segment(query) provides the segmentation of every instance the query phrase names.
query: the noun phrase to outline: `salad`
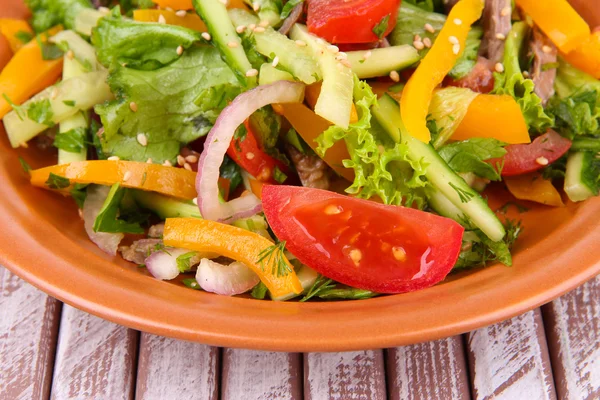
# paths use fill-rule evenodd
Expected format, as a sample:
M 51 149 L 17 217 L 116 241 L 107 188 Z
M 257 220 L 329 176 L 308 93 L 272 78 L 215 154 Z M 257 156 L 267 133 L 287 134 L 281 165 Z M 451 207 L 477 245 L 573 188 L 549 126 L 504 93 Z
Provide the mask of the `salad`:
M 32 13 L 28 20 L 0 18 L 0 116 L 12 147 L 40 147 L 56 155 L 56 163 L 36 169 L 20 159 L 32 185 L 73 198 L 89 238 L 105 253 L 121 256 L 161 280 L 180 280 L 189 288 L 230 296 L 247 293 L 260 300 L 360 299 L 424 289 L 443 281 L 449 273 L 499 262 L 511 267 L 511 248 L 522 230 L 519 222 L 490 207 L 484 190 L 489 186 L 505 187 L 515 198 L 559 208 L 600 194 L 600 31 L 593 31 L 565 0 L 443 0 L 252 0 L 25 0 Z

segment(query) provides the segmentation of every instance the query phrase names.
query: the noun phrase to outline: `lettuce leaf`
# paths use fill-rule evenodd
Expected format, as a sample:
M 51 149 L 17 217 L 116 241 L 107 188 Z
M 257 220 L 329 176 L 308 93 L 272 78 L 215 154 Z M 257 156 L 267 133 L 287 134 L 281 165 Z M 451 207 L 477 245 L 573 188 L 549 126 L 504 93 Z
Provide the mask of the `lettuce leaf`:
M 83 9 L 88 8 L 92 8 L 92 3 L 88 0 L 25 0 L 26 4 L 32 12 L 31 25 L 37 33 L 43 32 L 58 24 L 62 24 L 68 29 L 72 29 L 76 15 Z M 9 7 L 7 5 L 2 7 Z
M 342 162 L 345 167 L 354 169 L 355 179 L 351 186 L 347 188 L 346 192 L 360 198 L 368 199 L 374 196 L 380 197 L 385 204 L 404 205 L 409 206 L 413 204 L 422 209 L 426 203 L 424 189 L 427 184 L 425 174 L 426 165 L 421 162 L 414 162 L 409 159 L 406 144 L 394 143 L 371 116 L 370 108 L 377 104 L 377 100 L 370 87 L 366 82 L 361 82 L 355 75 L 354 92 L 353 96 L 360 119 L 355 123 L 349 125 L 348 129 L 344 129 L 338 126 L 332 126 L 320 135 L 316 140 L 318 144 L 317 152 L 322 156 L 338 141 L 344 139 L 349 151 L 351 158 Z
M 520 58 L 524 44 L 528 27 L 525 22 L 517 22 L 513 26 L 507 37 L 505 45 L 504 62 L 505 73 L 494 73 L 495 83 L 492 94 L 506 94 L 512 96 L 516 100 L 520 107 L 528 127 L 530 131 L 537 132 L 544 132 L 554 124 L 553 118 L 546 114 L 543 107 L 542 100 L 534 92 L 534 83 L 531 79 L 527 79 L 523 76 L 520 65 Z
M 442 147 L 438 150 L 439 155 L 443 158 L 454 171 L 458 173 L 467 173 L 471 172 L 480 177 L 495 181 L 502 180 L 500 175 L 501 169 L 498 165 L 498 169 L 484 161 L 489 159 L 502 157 L 506 154 L 505 143 L 492 138 L 473 138 L 463 141 L 450 143 Z
M 105 130 L 99 139 L 102 153 L 106 157 L 114 155 L 127 160 L 144 161 L 151 157 L 154 162 L 162 163 L 166 160 L 173 162 L 182 146 L 208 133 L 219 113 L 241 90 L 234 74 L 223 61 L 215 48 L 207 46 L 195 46 L 185 51 L 181 57 L 170 65 L 151 71 L 136 70 L 114 64 L 107 81 L 118 99 L 95 107 L 96 113 L 100 115 Z M 145 134 L 148 143 L 143 147 L 136 138 L 140 133 Z M 131 110 L 134 102 L 136 111 Z

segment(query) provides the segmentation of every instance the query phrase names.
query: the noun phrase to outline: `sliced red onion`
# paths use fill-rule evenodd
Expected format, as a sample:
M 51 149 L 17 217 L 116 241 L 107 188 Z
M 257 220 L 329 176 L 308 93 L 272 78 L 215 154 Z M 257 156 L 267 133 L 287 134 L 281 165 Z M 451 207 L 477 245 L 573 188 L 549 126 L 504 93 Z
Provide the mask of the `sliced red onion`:
M 224 265 L 205 258 L 201 261 L 196 274 L 196 279 L 199 284 L 205 291 L 227 296 L 230 296 L 244 293 L 250 290 L 259 283 L 259 278 L 251 269 L 244 264 L 236 261 L 229 265 Z
M 180 271 L 177 266 L 177 258 L 182 255 L 190 252 L 190 250 L 168 247 L 163 250 L 154 252 L 146 258 L 145 263 L 147 270 L 156 278 L 162 280 L 170 280 L 175 278 L 179 275 Z M 192 258 L 190 262 L 191 266 L 200 260 Z
M 227 222 L 253 215 L 261 211 L 262 207 L 261 201 L 253 194 L 249 194 L 243 197 L 237 198 L 225 203 L 219 202 L 218 187 L 219 169 L 236 129 L 255 111 L 267 105 L 274 103 L 287 103 L 302 102 L 304 93 L 304 84 L 285 81 L 279 81 L 269 85 L 260 86 L 239 95 L 221 113 L 207 137 L 204 148 L 199 161 L 196 182 L 196 188 L 198 195 L 198 203 L 201 214 L 205 219 Z
M 110 188 L 106 186 L 90 185 L 87 189 L 87 195 L 83 207 L 83 213 L 84 225 L 86 232 L 91 240 L 93 242 L 103 251 L 114 256 L 117 254 L 118 245 L 124 237 L 124 233 L 116 233 L 94 232 L 93 227 L 95 220 L 101 209 L 108 195 Z
M 294 24 L 298 21 L 302 14 L 304 9 L 304 2 L 301 2 L 294 7 L 279 29 L 278 32 L 282 34 L 287 35 Z

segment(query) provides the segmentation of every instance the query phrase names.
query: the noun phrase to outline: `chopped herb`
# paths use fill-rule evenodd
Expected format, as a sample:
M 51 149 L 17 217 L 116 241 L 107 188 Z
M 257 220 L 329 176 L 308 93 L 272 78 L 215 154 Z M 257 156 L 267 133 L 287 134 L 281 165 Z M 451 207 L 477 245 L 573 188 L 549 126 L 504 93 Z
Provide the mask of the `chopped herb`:
M 321 291 L 317 296 L 322 299 L 331 300 L 335 299 L 356 300 L 368 299 L 379 295 L 379 294 L 368 290 L 360 289 L 349 287 L 345 287 L 341 288 L 333 288 Z
M 85 139 L 87 135 L 87 129 L 84 127 L 78 127 L 65 132 L 61 132 L 57 134 L 54 140 L 53 146 L 62 150 L 73 153 L 78 153 L 82 151 L 85 147 Z
M 196 290 L 201 290 L 201 288 L 196 279 L 192 278 L 185 278 L 187 279 L 183 279 L 182 282 L 186 287 Z
M 386 31 L 387 31 L 389 22 L 390 14 L 384 16 L 374 27 L 372 30 L 375 35 L 381 40 L 384 36 Z
M 541 70 L 543 71 L 547 71 L 552 69 L 556 69 L 561 65 L 557 62 L 554 62 L 550 63 L 546 63 L 541 66 Z
M 154 250 L 156 251 L 160 251 L 165 253 L 166 254 L 170 256 L 171 254 L 167 251 L 165 246 L 164 243 L 160 242 L 154 246 Z
M 319 275 L 312 286 L 307 292 L 305 296 L 299 302 L 304 302 L 310 299 L 315 296 L 319 297 L 318 296 L 319 293 L 327 290 L 335 288 L 335 283 L 333 283 L 333 280 L 327 278 L 319 274 Z
M 280 17 L 282 20 L 288 17 L 293 9 L 299 4 L 303 3 L 304 0 L 289 0 L 284 6 L 281 12 Z
M 32 40 L 34 35 L 32 33 L 24 31 L 19 31 L 15 33 L 14 36 L 16 38 L 23 43 L 27 43 L 31 41 Z
M 26 111 L 23 106 L 18 105 L 13 102 L 4 92 L 2 95 L 3 97 L 12 108 L 15 112 L 21 121 L 23 121 Z
M 506 153 L 505 147 L 506 143 L 497 140 L 492 138 L 474 138 L 466 140 L 452 143 L 442 146 L 438 151 L 441 156 L 455 172 L 462 173 L 467 173 L 471 172 L 480 177 L 496 181 L 502 180 L 500 173 L 503 166 L 503 162 L 498 163 L 495 169 L 487 160 L 503 157 Z
M 144 233 L 144 229 L 136 222 L 131 222 L 118 218 L 120 211 L 120 206 L 126 192 L 125 188 L 121 188 L 119 183 L 117 183 L 112 186 L 104 203 L 94 222 L 93 228 L 94 232 L 125 233 Z
M 265 284 L 261 281 L 254 287 L 251 293 L 251 296 L 256 299 L 263 300 L 266 296 L 268 289 Z
M 240 168 L 231 158 L 226 155 L 220 168 L 220 177 L 230 180 L 230 192 L 234 191 L 243 181 Z
M 32 170 L 31 166 L 21 157 L 19 157 L 19 161 L 22 168 L 28 175 L 31 170 Z
M 52 105 L 49 99 L 45 99 L 31 102 L 27 108 L 27 114 L 28 118 L 37 123 L 42 124 L 49 126 L 54 126 L 55 124 L 52 118 L 54 114 L 52 109 Z
M 287 178 L 287 175 L 284 173 L 276 166 L 273 172 L 273 178 L 279 183 L 284 183 Z
M 145 183 L 147 178 L 147 172 L 144 172 L 142 178 L 140 187 L 141 185 L 142 187 Z
M 73 100 L 66 100 L 62 102 L 64 103 L 62 104 L 68 105 L 66 106 L 74 107 L 76 104 L 77 103 Z
M 40 35 L 36 36 L 36 40 L 41 50 L 42 58 L 44 60 L 54 60 L 59 58 L 63 56 L 63 52 L 60 47 L 54 44 L 50 43 L 42 42 Z
M 474 194 L 469 191 L 463 189 L 458 187 L 451 182 L 449 184 L 457 193 L 462 203 L 468 203 L 474 195 Z
M 496 212 L 504 214 L 506 214 L 511 206 L 515 207 L 520 214 L 529 211 L 529 208 L 515 202 L 511 201 L 509 201 L 502 206 L 496 210 Z
M 71 191 L 71 195 L 77 204 L 79 208 L 83 208 L 83 205 L 87 196 L 87 184 L 75 184 L 72 190 Z
M 192 251 L 181 255 L 176 258 L 177 268 L 178 266 L 179 271 L 183 273 L 189 271 L 191 268 L 191 262 L 194 257 L 199 253 Z
M 137 268 L 146 268 L 146 265 L 144 264 L 141 264 L 137 265 Z
M 282 241 L 272 246 L 266 248 L 259 253 L 259 257 L 256 263 L 260 265 L 264 269 L 270 264 L 272 264 L 270 272 L 278 277 L 287 276 L 292 270 L 284 255 L 286 241 Z
M 62 177 L 53 173 L 50 173 L 48 178 L 46 182 L 44 183 L 51 189 L 62 189 L 66 188 L 70 186 L 70 182 L 68 178 Z

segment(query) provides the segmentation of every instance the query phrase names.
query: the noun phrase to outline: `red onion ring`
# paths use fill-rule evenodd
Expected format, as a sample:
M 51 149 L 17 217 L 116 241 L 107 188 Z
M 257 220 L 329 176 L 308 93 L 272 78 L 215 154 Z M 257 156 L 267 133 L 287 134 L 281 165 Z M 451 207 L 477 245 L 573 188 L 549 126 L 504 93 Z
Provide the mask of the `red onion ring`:
M 236 261 L 229 265 L 225 265 L 206 259 L 202 259 L 196 273 L 196 279 L 201 288 L 208 292 L 229 296 L 241 294 L 250 290 L 259 283 L 260 279 L 251 269 L 244 264 Z
M 302 14 L 304 9 L 304 2 L 303 2 L 296 5 L 292 10 L 279 29 L 278 32 L 282 34 L 287 35 L 294 24 L 298 21 Z

